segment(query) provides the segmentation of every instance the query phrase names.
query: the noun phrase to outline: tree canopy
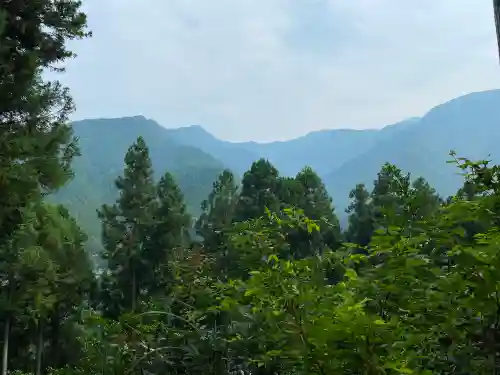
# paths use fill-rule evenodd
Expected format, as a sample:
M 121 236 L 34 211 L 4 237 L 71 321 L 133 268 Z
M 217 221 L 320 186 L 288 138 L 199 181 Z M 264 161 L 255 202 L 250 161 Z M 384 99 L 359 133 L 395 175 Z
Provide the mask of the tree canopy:
M 0 277 L 0 317 L 2 325 L 2 374 L 69 375 L 179 374 L 247 375 L 358 374 L 374 375 L 411 374 L 497 374 L 500 370 L 500 251 L 500 167 L 485 160 L 473 161 L 451 155 L 452 161 L 464 175 L 463 188 L 444 200 L 423 177 L 415 178 L 391 163 L 382 164 L 372 187 L 359 183 L 351 188 L 348 226 L 341 228 L 332 199 L 318 174 L 307 166 L 295 176 L 284 176 L 266 159 L 255 160 L 240 182 L 230 170 L 222 171 L 202 205 L 199 218 L 189 217 L 183 193 L 171 170 L 156 173 L 145 138 L 139 136 L 128 148 L 113 188 L 114 202 L 102 205 L 94 217 L 102 229 L 99 269 L 84 247 L 87 236 L 65 206 L 48 203 L 46 195 L 64 185 L 71 177 L 71 160 L 79 152 L 67 118 L 74 106 L 67 90 L 57 82 L 44 82 L 42 72 L 49 68 L 62 70 L 61 63 L 74 55 L 65 46 L 69 40 L 87 37 L 86 19 L 77 0 L 42 0 L 34 1 L 4 1 L 0 13 Z

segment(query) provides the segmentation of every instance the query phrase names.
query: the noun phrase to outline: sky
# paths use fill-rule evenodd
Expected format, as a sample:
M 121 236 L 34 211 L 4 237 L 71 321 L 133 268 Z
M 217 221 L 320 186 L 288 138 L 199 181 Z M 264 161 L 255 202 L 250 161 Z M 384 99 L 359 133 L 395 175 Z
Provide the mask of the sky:
M 315 130 L 341 128 L 377 128 L 414 116 L 420 116 L 436 105 L 469 92 L 500 88 L 500 74 L 491 0 L 141 0 L 82 0 L 93 38 L 70 43 L 78 57 L 66 64 L 67 72 L 57 78 L 70 88 L 77 106 L 73 119 L 144 115 L 169 128 L 199 124 L 219 138 L 234 141 L 252 140 L 263 141 L 291 139 Z

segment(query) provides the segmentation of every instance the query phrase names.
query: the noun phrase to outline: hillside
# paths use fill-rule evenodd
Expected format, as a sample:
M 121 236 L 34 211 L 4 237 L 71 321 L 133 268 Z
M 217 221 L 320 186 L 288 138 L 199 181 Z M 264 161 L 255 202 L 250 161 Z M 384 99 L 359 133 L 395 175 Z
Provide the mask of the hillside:
M 135 141 L 138 136 L 142 136 L 148 144 L 154 168 L 158 178 L 166 171 L 172 172 L 185 195 L 189 211 L 194 215 L 198 214 L 201 201 L 206 198 L 216 177 L 224 168 L 223 163 L 210 155 L 197 148 L 179 144 L 173 140 L 165 130 L 155 122 L 140 116 L 126 118 L 86 120 L 73 123 L 74 134 L 79 138 L 79 143 L 82 155 L 75 160 L 73 166 L 75 177 L 72 182 L 52 197 L 55 201 L 65 204 L 87 230 L 91 236 L 98 236 L 100 224 L 96 216 L 96 210 L 101 204 L 114 202 L 116 195 L 114 180 L 122 172 L 124 164 L 123 159 L 128 147 Z
M 442 195 L 453 194 L 459 186 L 461 180 L 455 168 L 447 163 L 449 151 L 453 149 L 461 155 L 473 158 L 497 157 L 496 145 L 500 140 L 500 90 L 491 90 L 462 96 L 437 106 L 420 118 L 413 118 L 386 126 L 379 130 L 372 129 L 364 130 L 340 129 L 317 131 L 289 141 L 265 143 L 248 142 L 235 143 L 219 140 L 199 126 L 167 130 L 173 138 L 185 144 L 199 148 L 215 156 L 239 173 L 244 172 L 251 161 L 261 157 L 269 159 L 278 169 L 282 175 L 294 175 L 305 165 L 311 166 L 323 179 L 333 197 L 338 212 L 341 216 L 348 204 L 348 192 L 358 183 L 362 182 L 371 186 L 382 164 L 386 162 L 391 162 L 416 176 L 422 176 L 429 180 Z
M 230 169 L 236 174 L 241 175 L 247 170 L 254 161 L 261 157 L 261 153 L 250 149 L 239 143 L 233 143 L 221 140 L 217 138 L 208 132 L 203 127 L 196 125 L 172 129 L 165 129 L 165 133 L 167 133 L 169 138 L 182 145 L 198 148 L 220 160 Z
M 361 152 L 370 148 L 380 141 L 416 123 L 419 119 L 410 119 L 386 127 L 381 130 L 370 129 L 366 130 L 340 129 L 315 131 L 298 138 L 287 141 L 264 143 L 250 142 L 232 143 L 218 139 L 199 126 L 190 126 L 167 130 L 172 138 L 179 143 L 195 147 L 209 153 L 221 161 L 236 173 L 243 174 L 249 167 L 254 160 L 263 157 L 269 159 L 280 171 L 284 175 L 294 175 L 306 165 L 311 166 L 319 175 L 324 175 L 341 166 Z
M 289 141 L 265 143 L 248 142 L 234 143 L 218 139 L 200 126 L 192 126 L 175 129 L 167 129 L 141 116 L 127 118 L 86 120 L 74 123 L 75 134 L 79 137 L 82 154 L 74 163 L 76 176 L 72 183 L 55 196 L 56 200 L 67 205 L 93 236 L 99 232 L 99 226 L 94 210 L 103 203 L 115 201 L 113 180 L 122 171 L 124 153 L 132 142 L 140 135 L 144 137 L 150 149 L 155 171 L 159 174 L 167 170 L 173 173 L 184 192 L 190 212 L 197 216 L 200 202 L 208 195 L 213 181 L 224 167 L 228 167 L 240 176 L 248 169 L 252 162 L 262 157 L 267 158 L 276 166 L 282 175 L 294 175 L 303 167 L 308 165 L 315 169 L 323 179 L 333 199 L 341 220 L 345 221 L 345 209 L 349 202 L 348 193 L 358 183 L 366 183 L 370 188 L 383 162 L 390 162 L 411 173 L 414 177 L 423 176 L 443 195 L 454 194 L 462 181 L 454 167 L 446 163 L 449 158 L 448 153 L 452 149 L 469 158 L 486 158 L 490 153 L 494 160 L 499 160 L 496 146 L 500 141 L 500 105 L 500 89 L 466 95 L 435 107 L 421 118 L 413 118 L 379 129 L 361 130 L 341 129 L 317 131 Z
M 497 146 L 500 141 L 500 90 L 494 90 L 465 95 L 433 108 L 414 125 L 397 132 L 377 143 L 368 150 L 363 150 L 359 155 L 323 177 L 330 192 L 335 198 L 335 203 L 340 210 L 348 206 L 348 193 L 356 184 L 362 182 L 371 186 L 381 165 L 386 162 L 391 162 L 415 176 L 423 176 L 443 195 L 452 195 L 459 187 L 462 181 L 455 166 L 445 163 L 450 159 L 449 151 L 454 150 L 461 156 L 476 159 L 490 158 L 495 161 L 500 160 Z

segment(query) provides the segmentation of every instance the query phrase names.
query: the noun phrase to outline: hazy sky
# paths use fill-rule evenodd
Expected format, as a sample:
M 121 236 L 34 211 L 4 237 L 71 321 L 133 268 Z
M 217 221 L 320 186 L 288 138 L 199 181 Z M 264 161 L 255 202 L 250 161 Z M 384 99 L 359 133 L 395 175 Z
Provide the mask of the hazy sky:
M 379 127 L 408 117 L 421 115 L 435 105 L 465 93 L 500 87 L 500 68 L 497 55 L 491 0 L 130 0 L 83 0 L 94 38 L 74 43 L 78 58 L 68 64 L 68 72 L 60 79 L 70 87 L 78 108 L 74 118 L 117 117 L 141 114 L 169 127 L 199 124 L 217 136 L 229 140 L 269 140 L 293 138 L 313 130 L 344 127 L 358 128 Z

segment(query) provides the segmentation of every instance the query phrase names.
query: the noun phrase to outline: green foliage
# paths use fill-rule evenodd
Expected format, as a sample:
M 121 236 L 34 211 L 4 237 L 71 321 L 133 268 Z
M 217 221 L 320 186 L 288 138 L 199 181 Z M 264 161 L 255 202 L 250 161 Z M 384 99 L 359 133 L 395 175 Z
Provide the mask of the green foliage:
M 350 192 L 349 196 L 351 203 L 346 211 L 349 215 L 350 213 L 348 222 L 349 224 L 346 234 L 346 240 L 349 242 L 354 243 L 362 247 L 367 246 L 370 242 L 373 235 L 374 225 L 373 206 L 370 197 L 370 195 L 363 184 L 359 184 Z
M 242 181 L 241 191 L 236 209 L 235 218 L 238 221 L 243 221 L 260 217 L 264 214 L 266 209 L 273 210 L 279 209 L 280 202 L 277 194 L 279 190 L 279 174 L 276 168 L 268 161 L 264 159 L 260 159 L 252 164 L 251 168 L 244 174 Z
M 225 170 L 213 184 L 213 189 L 206 200 L 201 203 L 202 212 L 195 225 L 197 233 L 202 238 L 204 251 L 215 257 L 216 262 L 215 266 L 223 279 L 228 276 L 232 267 L 228 249 L 228 234 L 233 222 L 235 215 L 236 206 L 238 202 L 238 189 L 234 180 L 234 176 L 229 170 Z
M 238 197 L 238 189 L 235 182 L 234 176 L 230 170 L 224 170 L 213 184 L 213 188 L 207 199 L 203 201 L 201 205 L 202 213 L 196 223 L 196 228 L 198 232 L 205 240 L 205 242 L 211 242 L 209 237 L 215 235 L 230 226 L 234 218 L 234 213 Z M 216 247 L 218 243 L 214 243 L 213 246 L 206 247 Z
M 66 40 L 86 37 L 86 16 L 79 11 L 80 1 L 67 1 L 56 5 L 53 1 L 45 0 L 26 4 L 14 1 L 6 3 L 0 10 L 0 78 L 0 174 L 0 241 L 5 241 L 23 221 L 21 210 L 45 193 L 61 187 L 71 175 L 70 162 L 77 151 L 67 119 L 73 108 L 73 103 L 67 89 L 58 82 L 44 82 L 41 78 L 43 68 L 56 67 L 74 54 L 65 47 Z
M 84 300 L 88 299 L 94 286 L 94 278 L 91 262 L 83 247 L 85 237 L 78 226 L 63 207 L 43 204 L 35 204 L 26 209 L 24 217 L 25 221 L 10 239 L 8 246 L 1 248 L 2 268 L 2 313 L 4 320 L 4 329 L 8 328 L 9 337 L 14 350 L 10 360 L 22 369 L 30 369 L 34 362 L 29 353 L 20 350 L 25 340 L 34 340 L 35 336 L 47 337 L 48 344 L 45 352 L 51 356 L 44 363 L 60 366 L 73 358 L 72 350 L 78 350 L 77 346 L 60 348 L 62 341 L 70 342 L 74 329 L 73 315 L 81 307 Z M 43 348 L 36 346 L 41 353 Z
M 379 172 L 378 177 L 374 184 L 374 188 L 371 195 L 372 201 L 375 229 L 397 227 L 405 231 L 404 235 L 411 235 L 418 225 L 435 214 L 441 203 L 441 199 L 423 178 L 419 178 L 412 183 L 411 181 L 410 174 L 405 174 L 398 168 L 394 165 L 386 163 Z
M 65 306 L 83 306 L 82 297 L 92 303 L 93 281 L 85 266 L 79 272 L 58 249 L 67 248 L 74 260 L 82 254 L 83 235 L 64 208 L 44 205 L 30 210 L 32 217 L 9 245 L 27 249 L 20 253 L 5 251 L 4 256 L 21 270 L 16 275 L 29 283 L 30 289 L 16 288 L 5 294 L 5 311 L 22 312 L 24 324 L 34 324 L 33 335 L 54 333 L 39 324 L 65 315 L 77 337 L 78 356 L 54 360 L 55 352 L 44 350 L 56 368 L 53 374 L 131 374 L 168 372 L 178 374 L 231 374 L 236 372 L 262 374 L 436 374 L 496 373 L 500 366 L 497 356 L 498 307 L 497 288 L 500 266 L 496 243 L 500 241 L 499 169 L 457 158 L 456 162 L 466 173 L 467 194 L 461 192 L 444 203 L 424 179 L 413 180 L 394 165 L 383 165 L 371 195 L 360 183 L 352 192 L 351 218 L 346 237 L 351 243 L 340 244 L 340 233 L 331 200 L 318 176 L 308 168 L 293 178 L 280 178 L 268 164 L 254 165 L 245 178 L 240 193 L 230 172 L 225 170 L 214 183 L 196 226 L 203 242 L 190 243 L 186 232 L 189 222 L 181 192 L 172 175 L 167 172 L 155 187 L 146 145 L 140 138 L 125 157 L 126 167 L 116 186 L 121 190 L 116 204 L 102 209 L 104 243 L 110 256 L 108 268 L 100 278 L 101 297 L 96 302 L 97 310 L 87 309 L 75 319 Z M 63 244 L 69 233 L 72 242 L 80 243 L 74 250 Z M 325 233 L 337 227 L 332 247 Z M 472 234 L 470 224 L 478 220 L 482 225 Z M 67 279 L 68 287 L 54 288 L 58 281 Z M 243 212 L 256 216 L 241 220 L 236 215 Z M 119 302 L 135 294 L 135 304 Z M 33 301 L 31 309 L 22 310 L 27 300 Z M 83 295 L 76 285 L 86 285 Z M 52 346 L 61 341 L 48 339 Z M 260 168 L 268 169 L 269 177 Z
M 188 229 L 190 226 L 190 217 L 187 213 L 183 195 L 171 174 L 167 172 L 160 180 L 157 186 L 156 197 L 156 208 L 153 214 L 155 224 L 151 226 L 151 231 L 150 236 L 145 248 L 145 258 L 148 262 L 148 266 L 152 269 L 152 277 L 149 281 L 147 287 L 150 293 L 156 290 L 164 293 L 167 286 L 172 277 L 168 264 L 169 260 L 175 251 L 188 245 L 189 237 Z
M 82 247 L 85 236 L 64 208 L 41 203 L 44 197 L 60 188 L 72 177 L 71 162 L 78 150 L 68 118 L 74 107 L 69 91 L 57 81 L 47 82 L 42 79 L 45 68 L 63 72 L 63 63 L 74 55 L 66 46 L 67 41 L 86 37 L 86 16 L 80 11 L 81 1 L 62 1 L 42 0 L 33 2 L 11 1 L 3 2 L 0 11 L 0 247 L 2 289 L 1 293 L 2 345 L 2 374 L 6 375 L 12 367 L 19 371 L 41 374 L 45 366 L 61 366 L 62 361 L 68 363 L 71 351 L 78 351 L 77 347 L 58 348 L 61 341 L 70 341 L 73 325 L 70 318 L 81 305 L 93 283 L 94 276 L 88 259 Z M 46 358 L 47 351 L 53 354 Z
M 103 242 L 105 246 L 105 258 L 108 263 L 109 289 L 105 291 L 108 299 L 113 299 L 112 295 L 121 296 L 112 304 L 120 306 L 119 310 L 114 313 L 128 309 L 135 310 L 139 303 L 140 290 L 145 287 L 145 283 L 154 278 L 147 273 L 152 271 L 148 266 L 147 253 L 148 240 L 150 236 L 156 210 L 155 191 L 153 172 L 148 149 L 143 138 L 139 137 L 136 142 L 129 149 L 125 156 L 125 165 L 123 176 L 119 176 L 116 181 L 116 186 L 120 194 L 114 206 L 104 206 L 98 214 L 102 221 L 103 227 Z
M 335 250 L 338 247 L 341 241 L 340 227 L 339 222 L 332 204 L 332 199 L 329 195 L 320 177 L 310 168 L 306 167 L 294 177 L 301 187 L 301 194 L 297 205 L 295 206 L 303 210 L 305 216 L 317 222 L 320 228 L 318 242 L 312 245 L 321 249 L 323 245 Z M 304 255 L 310 255 L 315 253 L 310 250 L 306 251 Z
M 125 154 L 123 172 L 115 179 L 114 203 L 100 209 L 105 266 L 96 273 L 84 248 L 87 237 L 67 207 L 45 203 L 43 197 L 63 186 L 71 174 L 70 163 L 77 150 L 66 120 L 73 103 L 61 85 L 42 82 L 41 71 L 72 56 L 65 48 L 65 40 L 85 37 L 85 16 L 79 12 L 79 1 L 40 1 L 31 3 L 9 2 L 0 11 L 0 88 L 0 145 L 5 156 L 0 159 L 0 317 L 2 321 L 2 374 L 104 375 L 143 374 L 256 374 L 260 375 L 353 374 L 379 375 L 414 374 L 497 374 L 500 370 L 500 252 L 500 166 L 453 157 L 453 161 L 464 173 L 464 187 L 444 202 L 424 178 L 413 179 L 393 164 L 383 164 L 370 194 L 361 183 L 350 192 L 349 226 L 343 234 L 330 197 L 321 178 L 310 168 L 305 168 L 293 178 L 280 176 L 277 169 L 266 159 L 257 160 L 244 175 L 240 190 L 231 171 L 222 171 L 201 206 L 202 213 L 195 226 L 200 239 L 190 240 L 191 221 L 184 200 L 183 187 L 197 185 L 196 177 L 184 186 L 182 173 L 168 172 L 163 163 L 155 176 L 148 140 L 139 136 Z M 116 164 L 102 162 L 106 173 L 119 173 Z M 186 169 L 196 168 L 196 159 L 186 159 Z
M 65 205 L 85 230 L 89 237 L 87 245 L 89 252 L 102 251 L 101 240 L 101 228 L 99 220 L 95 220 L 95 210 L 106 204 L 112 204 L 116 201 L 115 178 L 123 169 L 123 156 L 140 135 L 148 146 L 152 163 L 154 167 L 154 177 L 156 184 L 167 171 L 174 177 L 184 196 L 187 209 L 190 215 L 197 217 L 200 213 L 199 203 L 207 197 L 211 190 L 213 181 L 224 169 L 224 163 L 195 147 L 185 146 L 176 142 L 165 128 L 153 121 L 140 116 L 114 119 L 101 119 L 78 121 L 72 124 L 74 134 L 78 139 L 81 156 L 75 158 L 72 167 L 75 173 L 74 179 L 47 199 Z
M 275 197 L 283 208 L 275 212 L 263 207 L 265 215 L 238 222 L 233 215 L 239 196 L 231 174 L 225 171 L 214 184 L 214 190 L 203 206 L 205 212 L 197 226 L 204 243 L 178 247 L 172 256 L 164 259 L 172 276 L 170 286 L 143 303 L 146 313 L 136 314 L 126 312 L 116 320 L 105 321 L 117 332 L 107 334 L 101 348 L 121 337 L 128 345 L 116 344 L 113 355 L 128 372 L 145 371 L 155 373 L 161 368 L 173 373 L 195 373 L 228 374 L 238 371 L 261 374 L 316 374 L 336 373 L 369 374 L 494 373 L 498 368 L 496 336 L 497 310 L 496 284 L 500 277 L 496 248 L 500 233 L 495 223 L 500 214 L 497 204 L 500 193 L 494 179 L 500 174 L 493 168 L 466 161 L 460 167 L 472 169 L 467 178 L 475 187 L 474 199 L 464 199 L 459 195 L 444 204 L 424 179 L 413 180 L 395 166 L 387 164 L 381 170 L 375 189 L 371 195 L 360 184 L 353 190 L 352 221 L 347 236 L 353 243 L 332 250 L 319 240 L 326 215 L 334 215 L 330 200 L 323 192 L 321 182 L 308 170 L 295 179 L 277 179 Z M 465 227 L 475 218 L 491 223 L 487 231 L 470 236 Z M 81 372 L 94 373 L 93 364 L 102 362 L 102 354 L 90 351 L 83 358 L 97 357 L 88 363 L 81 362 Z

